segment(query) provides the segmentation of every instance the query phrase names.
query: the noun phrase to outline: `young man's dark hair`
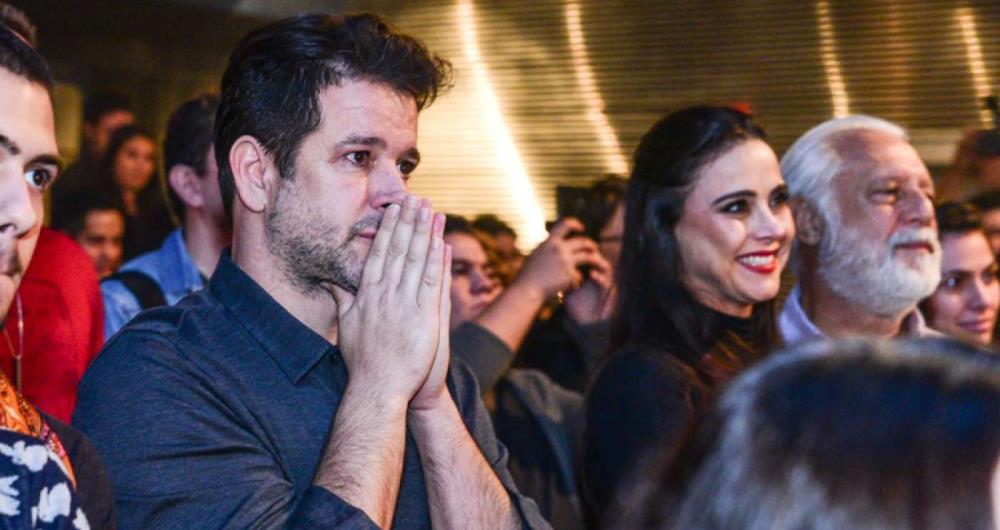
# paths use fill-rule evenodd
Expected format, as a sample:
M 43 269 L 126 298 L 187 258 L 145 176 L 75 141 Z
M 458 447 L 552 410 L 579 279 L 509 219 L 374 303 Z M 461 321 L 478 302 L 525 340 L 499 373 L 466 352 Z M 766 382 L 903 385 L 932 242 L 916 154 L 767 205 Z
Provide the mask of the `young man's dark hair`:
M 4 2 L 0 2 L 0 25 L 4 25 L 21 37 L 33 48 L 37 48 L 37 31 L 35 26 L 27 16 L 20 10 Z
M 119 212 L 124 219 L 126 214 L 119 198 L 108 192 L 97 189 L 88 189 L 78 192 L 71 208 L 59 217 L 60 223 L 52 227 L 66 233 L 75 240 L 85 228 L 86 215 L 94 211 L 106 211 L 113 210 Z
M 121 111 L 133 113 L 134 110 L 128 98 L 121 94 L 113 92 L 96 92 L 87 97 L 84 104 L 84 122 L 93 124 L 98 122 L 100 118 L 112 112 Z
M 293 175 L 296 154 L 303 138 L 316 129 L 320 122 L 319 92 L 328 86 L 340 84 L 342 80 L 362 80 L 381 83 L 414 98 L 418 111 L 426 107 L 450 84 L 451 66 L 449 62 L 429 52 L 423 43 L 410 36 L 400 33 L 376 15 L 330 16 L 310 14 L 287 19 L 254 32 L 243 39 L 233 53 L 222 81 L 222 96 L 216 120 L 216 151 L 218 158 L 220 188 L 227 216 L 231 216 L 235 187 L 227 155 L 236 139 L 244 135 L 254 136 L 273 156 L 281 176 L 287 178 Z
M 180 164 L 190 167 L 200 176 L 205 176 L 207 169 L 207 152 L 214 142 L 214 122 L 219 103 L 219 96 L 212 94 L 205 94 L 187 102 L 177 109 L 169 120 L 164 145 L 164 168 L 167 175 L 174 166 Z M 185 204 L 170 185 L 167 186 L 171 206 L 179 222 L 183 222 Z
M 0 67 L 18 76 L 45 87 L 50 92 L 52 88 L 53 81 L 49 67 L 43 58 L 29 44 L 20 34 L 0 23 Z

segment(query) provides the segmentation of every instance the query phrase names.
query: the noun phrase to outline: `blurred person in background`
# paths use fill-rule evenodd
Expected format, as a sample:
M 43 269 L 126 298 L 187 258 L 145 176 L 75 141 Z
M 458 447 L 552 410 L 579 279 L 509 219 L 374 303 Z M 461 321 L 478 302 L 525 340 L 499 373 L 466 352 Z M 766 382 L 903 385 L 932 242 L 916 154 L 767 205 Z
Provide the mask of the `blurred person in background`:
M 969 202 L 980 211 L 984 231 L 994 255 L 1000 256 L 1000 190 L 993 190 L 980 193 L 972 197 Z
M 524 261 L 524 256 L 517 247 L 517 235 L 513 228 L 494 214 L 481 214 L 472 220 L 473 228 L 488 235 L 492 240 L 504 263 L 504 274 L 512 276 L 518 272 Z
M 563 301 L 548 317 L 537 321 L 530 331 L 516 357 L 517 366 L 541 370 L 562 386 L 580 393 L 584 392 L 599 361 L 606 352 L 609 336 L 608 320 L 614 305 L 613 271 L 620 255 L 624 217 L 624 199 L 627 183 L 623 177 L 611 175 L 598 181 L 588 188 L 579 210 L 574 213 L 584 227 L 583 235 L 596 242 L 600 253 L 609 266 L 611 285 L 602 285 L 587 275 L 579 287 L 565 294 Z
M 998 528 L 1000 508 L 1000 367 L 992 356 L 953 341 L 942 339 L 882 341 L 850 340 L 812 342 L 774 356 L 730 383 L 711 413 L 678 453 L 664 455 L 668 464 L 641 471 L 645 476 L 641 493 L 626 501 L 634 511 L 619 519 L 605 521 L 603 528 L 629 530 L 780 530 L 827 529 L 958 530 Z
M 583 430 L 583 399 L 580 393 L 561 387 L 539 370 L 508 368 L 514 354 L 545 301 L 561 290 L 568 292 L 567 299 L 575 292 L 574 287 L 587 282 L 610 285 L 610 268 L 597 251 L 595 243 L 584 236 L 568 237 L 584 227 L 575 219 L 564 219 L 553 227 L 548 239 L 529 255 L 517 276 L 506 285 L 497 272 L 503 263 L 489 236 L 477 231 L 463 217 L 448 215 L 443 238 L 452 247 L 451 322 L 453 355 L 470 366 L 478 379 L 491 415 L 497 436 L 509 451 L 508 467 L 519 489 L 536 501 L 543 515 L 557 528 L 583 528 L 583 512 L 578 487 L 579 440 Z
M 524 264 L 508 285 L 504 286 L 497 272 L 497 260 L 503 261 L 502 253 L 488 248 L 492 240 L 476 230 L 465 219 L 458 216 L 449 216 L 445 229 L 445 241 L 452 246 L 453 255 L 451 297 L 452 301 L 451 326 L 456 346 L 456 355 L 468 363 L 476 374 L 482 389 L 487 391 L 507 369 L 544 304 L 561 292 L 574 292 L 587 282 L 594 282 L 610 290 L 612 269 L 600 254 L 594 241 L 584 236 L 572 236 L 583 232 L 583 225 L 575 219 L 565 219 L 555 225 L 547 238 L 524 260 Z M 470 345 L 460 349 L 457 344 Z
M 939 184 L 943 198 L 956 201 L 965 200 L 976 194 L 1000 190 L 1000 115 L 995 107 L 990 109 L 994 114 L 996 125 L 994 129 L 970 129 L 965 132 L 957 147 L 954 161 L 940 177 Z M 989 104 L 996 105 L 996 100 L 994 96 Z
M 174 227 L 166 202 L 157 169 L 156 145 L 153 136 L 143 129 L 133 125 L 128 125 L 113 131 L 101 166 L 98 188 L 101 192 L 110 193 L 120 200 L 120 204 L 125 214 L 125 234 L 123 242 L 123 260 L 127 260 L 159 247 Z
M 224 248 L 229 245 L 231 237 L 220 193 L 213 141 L 213 126 L 219 99 L 214 95 L 201 95 L 182 104 L 172 115 L 169 121 L 164 145 L 164 158 L 171 206 L 182 227 L 171 232 L 159 249 L 142 255 L 125 264 L 117 275 L 102 282 L 101 287 L 105 309 L 105 336 L 109 337 L 142 310 L 156 306 L 175 303 L 185 296 L 201 289 L 214 270 Z
M 643 137 L 636 152 L 626 198 L 622 253 L 616 269 L 617 306 L 612 323 L 611 354 L 599 371 L 587 397 L 583 471 L 591 523 L 613 516 L 623 508 L 615 500 L 632 489 L 632 475 L 653 453 L 678 445 L 686 431 L 707 409 L 718 388 L 751 363 L 766 355 L 776 340 L 775 299 L 795 234 L 786 187 L 773 151 L 764 140 L 764 131 L 746 114 L 728 107 L 698 106 L 672 113 L 655 124 Z
M 993 342 L 1000 300 L 1000 284 L 998 278 L 1000 268 L 987 240 L 979 211 L 970 204 L 953 202 L 938 205 L 936 215 L 942 252 L 941 281 L 933 294 L 922 302 L 920 307 L 930 327 L 956 339 L 979 346 L 989 347 Z
M 103 279 L 115 273 L 122 263 L 123 243 L 125 232 L 125 214 L 117 197 L 97 189 L 82 190 L 75 195 L 75 200 L 64 213 L 63 219 L 64 225 L 57 227 L 67 234 L 80 245 L 90 258 L 97 272 L 98 279 Z
M 830 119 L 802 135 L 782 157 L 781 170 L 790 191 L 797 230 L 795 270 L 799 282 L 785 301 L 778 323 L 785 344 L 791 345 L 810 340 L 858 335 L 882 337 L 935 335 L 917 309 L 917 304 L 932 293 L 940 281 L 941 253 L 934 214 L 935 184 L 903 128 L 879 118 L 859 115 Z
M 96 186 L 100 182 L 101 165 L 109 145 L 112 133 L 123 126 L 132 125 L 135 121 L 135 115 L 131 104 L 127 97 L 114 92 L 96 92 L 87 96 L 84 102 L 81 149 L 77 160 L 68 167 L 52 190 L 52 208 L 53 224 L 61 224 L 63 212 L 74 202 L 75 195 L 78 191 Z
M 52 330 L 47 326 L 60 326 L 62 322 L 38 319 L 26 323 L 29 317 L 18 290 L 38 246 L 44 214 L 43 194 L 56 178 L 61 165 L 56 140 L 51 95 L 53 81 L 45 60 L 29 45 L 29 38 L 6 25 L 12 11 L 6 7 L 0 11 L 0 185 L 0 226 L 0 261 L 6 264 L 0 282 L 0 320 L 4 321 L 7 350 L 28 366 L 27 356 L 37 356 L 31 363 L 55 352 L 26 350 L 28 325 L 33 333 L 65 335 L 77 330 Z M 115 528 L 115 518 L 111 488 L 99 456 L 87 439 L 76 430 L 35 408 L 17 389 L 18 377 L 15 370 L 14 382 L 0 374 L 0 446 L 9 448 L 0 457 L 0 474 L 4 475 L 2 524 L 14 528 L 28 528 L 41 524 L 56 528 Z M 43 374 L 35 382 L 65 389 L 58 363 L 66 361 L 49 357 L 44 370 L 56 376 L 51 381 Z M 61 312 L 74 308 L 47 304 L 40 310 Z M 63 275 L 81 276 L 67 270 Z M 73 265 L 59 262 L 59 266 Z

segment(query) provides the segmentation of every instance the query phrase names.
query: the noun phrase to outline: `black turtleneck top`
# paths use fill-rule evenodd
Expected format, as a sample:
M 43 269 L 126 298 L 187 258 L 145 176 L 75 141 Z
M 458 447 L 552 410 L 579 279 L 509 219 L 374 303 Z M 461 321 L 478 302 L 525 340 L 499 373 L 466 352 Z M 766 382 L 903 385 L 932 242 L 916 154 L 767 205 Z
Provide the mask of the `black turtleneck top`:
M 658 463 L 663 454 L 679 444 L 697 416 L 705 411 L 717 389 L 757 354 L 749 348 L 726 349 L 728 354 L 721 353 L 721 348 L 713 347 L 695 356 L 678 355 L 677 351 L 654 345 L 627 344 L 612 354 L 599 372 L 587 397 L 583 471 L 584 489 L 588 503 L 589 517 L 593 522 L 607 520 L 613 502 L 632 480 L 640 478 L 645 470 Z M 742 319 L 714 312 L 719 331 L 716 346 L 720 346 L 724 337 L 736 338 L 735 344 L 754 344 L 751 319 Z M 684 357 L 700 357 L 702 361 L 697 367 L 682 361 Z

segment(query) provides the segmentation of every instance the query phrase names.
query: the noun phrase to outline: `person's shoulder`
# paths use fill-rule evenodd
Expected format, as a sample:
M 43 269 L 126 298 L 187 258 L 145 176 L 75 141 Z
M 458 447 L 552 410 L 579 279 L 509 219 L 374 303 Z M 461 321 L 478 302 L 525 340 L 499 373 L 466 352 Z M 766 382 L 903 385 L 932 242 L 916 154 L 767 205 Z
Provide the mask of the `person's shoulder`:
M 99 358 L 114 358 L 120 350 L 130 357 L 155 349 L 160 351 L 158 355 L 171 352 L 176 355 L 183 355 L 185 349 L 182 345 L 201 335 L 204 330 L 224 317 L 215 300 L 205 291 L 200 291 L 189 296 L 173 306 L 161 306 L 141 312 L 109 340 Z
M 669 348 L 645 344 L 628 344 L 612 352 L 604 366 L 604 370 L 643 370 L 656 372 L 685 373 L 688 369 L 687 365 Z
M 141 273 L 149 277 L 158 284 L 162 284 L 162 277 L 164 270 L 163 248 L 159 248 L 140 255 L 127 262 L 120 267 L 119 273 L 126 272 L 136 272 Z M 110 280 L 114 282 L 119 280 Z

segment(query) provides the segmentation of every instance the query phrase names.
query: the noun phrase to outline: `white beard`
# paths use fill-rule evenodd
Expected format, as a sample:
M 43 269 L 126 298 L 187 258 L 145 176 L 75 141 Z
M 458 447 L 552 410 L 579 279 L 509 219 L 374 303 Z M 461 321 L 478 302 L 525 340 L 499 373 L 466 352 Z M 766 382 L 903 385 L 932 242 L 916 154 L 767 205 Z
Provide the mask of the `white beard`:
M 874 245 L 862 234 L 851 229 L 837 227 L 821 242 L 818 273 L 829 288 L 853 304 L 881 316 L 892 317 L 902 316 L 916 305 L 919 301 L 933 293 L 940 280 L 941 249 L 935 231 L 930 228 L 900 230 L 892 235 L 887 245 Z M 914 242 L 927 242 L 934 252 L 919 255 L 913 263 L 908 263 L 896 257 L 896 246 Z

